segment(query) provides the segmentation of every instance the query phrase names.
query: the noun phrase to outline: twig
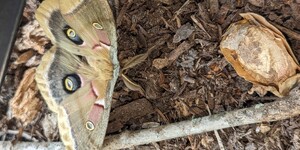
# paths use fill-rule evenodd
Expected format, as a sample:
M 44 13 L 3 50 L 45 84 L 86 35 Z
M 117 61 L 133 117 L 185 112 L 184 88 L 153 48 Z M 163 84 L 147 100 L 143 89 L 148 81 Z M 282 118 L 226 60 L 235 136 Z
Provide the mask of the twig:
M 147 144 L 148 143 L 160 141 L 189 135 L 198 134 L 215 130 L 237 126 L 257 123 L 264 122 L 276 121 L 285 119 L 296 116 L 300 114 L 300 91 L 298 86 L 297 88 L 290 92 L 290 96 L 277 100 L 277 101 L 265 104 L 259 104 L 252 107 L 218 114 L 181 122 L 171 124 L 154 128 L 148 129 L 132 132 L 124 132 L 118 135 L 111 136 L 107 138 L 104 142 L 103 149 L 107 150 L 110 149 L 117 149 L 131 147 L 135 145 Z M 0 146 L 4 149 L 18 149 L 22 150 L 30 148 L 35 149 L 54 149 L 58 150 L 63 149 L 63 145 L 60 143 L 46 143 L 22 142 L 17 144 L 13 146 L 10 142 L 0 142 Z
M 207 34 L 210 39 L 211 37 L 211 36 L 206 30 L 200 21 L 198 21 L 196 17 L 194 16 L 196 15 L 192 15 L 191 18 L 195 24 Z
M 128 0 L 127 2 L 122 8 L 118 15 L 116 20 L 117 26 L 118 27 L 122 24 L 122 20 L 124 16 L 126 13 L 126 12 L 131 5 L 133 4 L 133 0 Z
M 37 142 L 38 140 L 30 135 L 30 134 L 26 132 L 22 132 L 22 133 L 21 137 L 27 140 L 33 140 L 31 141 Z M 2 136 L 6 134 L 16 135 L 20 133 L 19 132 L 18 130 L 8 130 L 5 132 L 0 132 L 0 136 Z
M 296 89 L 291 92 L 290 96 L 280 100 L 271 103 L 265 104 L 260 104 L 253 107 L 237 110 L 200 118 L 171 124 L 150 129 L 148 129 L 132 132 L 125 132 L 118 135 L 113 136 L 109 137 L 105 140 L 103 149 L 117 149 L 130 147 L 136 145 L 138 145 L 170 139 L 179 137 L 211 131 L 231 127 L 244 125 L 262 122 L 267 122 L 285 119 L 295 116 L 300 114 L 300 93 L 299 89 Z
M 154 109 L 162 119 L 164 122 L 169 124 L 170 122 L 168 118 L 157 108 Z
M 175 16 L 177 16 L 181 14 L 184 10 L 183 10 L 189 3 L 190 5 L 191 0 L 188 0 L 179 8 L 180 9 L 175 12 Z
M 65 149 L 62 143 L 60 142 L 22 142 L 16 143 L 14 146 L 12 142 L 0 142 L 0 144 L 1 150 L 47 150 L 45 149 L 54 150 L 63 150 Z
M 165 27 L 170 29 L 174 29 L 173 28 L 162 15 L 161 18 L 164 23 L 165 23 Z
M 217 139 L 220 150 L 225 150 L 223 143 L 221 139 L 217 130 L 214 130 L 214 133 Z M 209 117 L 210 116 L 212 115 L 208 105 L 206 104 L 205 103 L 206 108 L 209 113 Z

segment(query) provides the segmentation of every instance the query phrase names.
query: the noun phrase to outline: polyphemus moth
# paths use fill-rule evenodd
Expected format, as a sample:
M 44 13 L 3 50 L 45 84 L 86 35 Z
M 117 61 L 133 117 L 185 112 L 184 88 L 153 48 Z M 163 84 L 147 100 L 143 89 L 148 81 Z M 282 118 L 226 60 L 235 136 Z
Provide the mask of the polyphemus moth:
M 44 0 L 36 12 L 36 19 L 54 45 L 50 50 L 45 53 L 39 66 L 36 72 L 36 80 L 38 87 L 50 110 L 57 114 L 60 135 L 66 149 L 100 149 L 104 139 L 108 122 L 113 89 L 119 72 L 119 64 L 117 58 L 117 41 L 114 17 L 110 4 L 105 0 Z

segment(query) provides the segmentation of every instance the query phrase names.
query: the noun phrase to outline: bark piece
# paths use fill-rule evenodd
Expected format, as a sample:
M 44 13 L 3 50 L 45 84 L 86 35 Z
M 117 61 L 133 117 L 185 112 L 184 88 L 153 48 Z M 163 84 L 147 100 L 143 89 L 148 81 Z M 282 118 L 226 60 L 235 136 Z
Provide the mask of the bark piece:
M 107 133 L 110 133 L 115 132 L 121 129 L 126 122 L 131 119 L 138 118 L 154 112 L 154 110 L 151 104 L 148 100 L 144 99 L 140 99 L 132 102 L 123 106 L 116 108 L 112 111 L 109 118 L 111 122 L 110 122 L 108 126 Z
M 38 91 L 35 80 L 34 79 L 36 68 L 27 69 L 20 84 L 14 96 L 10 101 L 10 108 L 12 112 L 12 117 L 18 118 L 19 119 L 23 122 L 25 126 L 31 123 L 35 120 L 36 120 L 41 110 L 43 102 L 38 98 Z
M 22 64 L 28 62 L 34 55 L 34 51 L 32 50 L 28 50 L 30 51 L 25 52 L 18 57 L 18 59 L 13 63 L 16 65 Z
M 191 43 L 185 41 L 183 42 L 174 50 L 166 57 L 168 58 L 158 58 L 153 61 L 153 66 L 157 68 L 157 69 L 161 69 L 169 65 L 175 60 L 183 53 L 189 50 L 189 49 L 195 44 Z

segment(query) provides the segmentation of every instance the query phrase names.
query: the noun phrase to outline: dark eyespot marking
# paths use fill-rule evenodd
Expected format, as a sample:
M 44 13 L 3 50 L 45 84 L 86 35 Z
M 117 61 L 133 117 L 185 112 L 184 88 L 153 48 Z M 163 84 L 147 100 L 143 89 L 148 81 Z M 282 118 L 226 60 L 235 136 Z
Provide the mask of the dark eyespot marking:
M 81 85 L 81 81 L 80 77 L 76 74 L 69 74 L 71 75 L 67 75 L 63 80 L 63 84 L 64 90 L 68 93 L 73 93 L 78 89 L 79 89 Z
M 68 39 L 70 40 L 77 45 L 79 45 L 83 44 L 83 41 L 76 32 L 76 31 L 69 26 L 65 26 L 63 30 L 63 31 Z

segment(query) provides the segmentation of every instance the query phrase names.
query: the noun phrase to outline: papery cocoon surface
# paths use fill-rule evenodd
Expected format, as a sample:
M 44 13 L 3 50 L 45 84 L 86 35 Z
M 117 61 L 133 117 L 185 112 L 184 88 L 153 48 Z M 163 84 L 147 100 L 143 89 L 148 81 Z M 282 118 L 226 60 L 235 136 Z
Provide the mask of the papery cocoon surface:
M 290 47 L 282 33 L 276 28 L 268 22 L 261 16 L 253 13 L 243 13 L 241 15 L 244 19 L 230 25 L 223 37 L 220 46 L 221 51 L 226 59 L 235 69 L 239 76 L 243 77 L 244 79 L 253 83 L 253 86 L 249 93 L 257 92 L 261 96 L 265 95 L 268 90 L 277 96 L 282 97 L 288 94 L 295 84 L 299 83 L 300 79 L 299 69 L 300 70 L 299 64 Z

